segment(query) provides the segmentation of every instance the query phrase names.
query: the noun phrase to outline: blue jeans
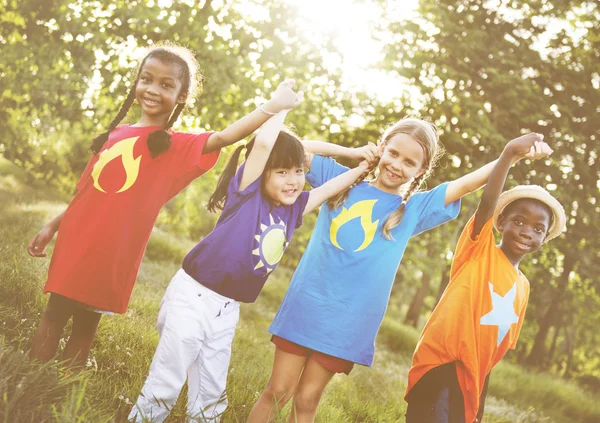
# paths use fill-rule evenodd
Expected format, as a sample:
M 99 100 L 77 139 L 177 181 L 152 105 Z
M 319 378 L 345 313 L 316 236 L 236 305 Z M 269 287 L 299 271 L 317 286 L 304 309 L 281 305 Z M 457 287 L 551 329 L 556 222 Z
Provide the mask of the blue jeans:
M 434 368 L 425 374 L 410 391 L 407 398 L 408 406 L 406 414 L 406 423 L 465 423 L 464 400 L 457 378 L 455 363 L 450 363 Z

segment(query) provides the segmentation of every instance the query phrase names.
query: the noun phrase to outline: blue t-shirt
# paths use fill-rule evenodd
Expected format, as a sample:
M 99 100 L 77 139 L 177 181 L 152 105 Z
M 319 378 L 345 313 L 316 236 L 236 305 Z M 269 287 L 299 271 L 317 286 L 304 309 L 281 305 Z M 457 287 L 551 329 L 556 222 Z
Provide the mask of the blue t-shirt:
M 302 192 L 293 205 L 274 206 L 261 193 L 261 176 L 244 190 L 239 190 L 244 164 L 242 164 L 228 185 L 227 198 L 223 211 L 214 229 L 190 251 L 184 259 L 182 268 L 201 284 L 222 295 L 243 302 L 255 302 L 268 276 L 277 265 L 290 241 L 294 230 L 302 225 L 302 217 L 309 195 L 308 191 Z
M 414 236 L 456 217 L 460 208 L 460 200 L 445 207 L 446 184 L 442 184 L 430 191 L 420 192 L 411 196 L 405 207 L 405 212 L 400 224 L 391 230 L 394 240 L 386 240 L 381 229 L 389 214 L 400 206 L 402 197 L 384 192 L 364 181 L 350 190 L 348 198 L 341 208 L 332 211 L 326 204 L 322 206 L 311 239 L 294 275 L 290 286 L 269 331 L 273 334 L 320 352 L 361 364 L 370 366 L 373 360 L 375 339 L 387 307 L 395 275 L 409 239 Z M 316 155 L 306 179 L 314 188 L 349 169 L 333 160 Z

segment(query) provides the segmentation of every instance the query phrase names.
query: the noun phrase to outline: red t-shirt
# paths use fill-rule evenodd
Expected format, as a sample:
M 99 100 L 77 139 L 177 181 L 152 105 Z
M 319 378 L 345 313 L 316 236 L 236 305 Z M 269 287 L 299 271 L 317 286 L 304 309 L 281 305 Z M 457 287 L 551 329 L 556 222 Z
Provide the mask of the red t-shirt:
M 126 311 L 142 258 L 154 224 L 161 207 L 192 181 L 214 166 L 219 156 L 219 150 L 203 155 L 203 148 L 211 133 L 194 134 L 172 131 L 170 148 L 156 158 L 152 158 L 147 146 L 147 135 L 160 127 L 135 127 L 124 125 L 114 130 L 98 155 L 92 156 L 77 186 L 77 192 L 70 204 L 60 224 L 57 240 L 50 266 L 48 280 L 43 291 L 56 293 L 102 310 L 122 313 Z
M 464 397 L 466 423 L 474 422 L 486 376 L 505 354 L 509 348 L 514 349 L 523 321 L 529 294 L 529 281 L 508 260 L 502 251 L 495 245 L 491 218 L 484 226 L 475 240 L 471 239 L 474 222 L 473 216 L 464 229 L 458 243 L 451 269 L 450 282 L 443 295 L 424 328 L 417 345 L 409 373 L 406 395 L 429 370 L 446 363 L 455 362 L 458 380 Z

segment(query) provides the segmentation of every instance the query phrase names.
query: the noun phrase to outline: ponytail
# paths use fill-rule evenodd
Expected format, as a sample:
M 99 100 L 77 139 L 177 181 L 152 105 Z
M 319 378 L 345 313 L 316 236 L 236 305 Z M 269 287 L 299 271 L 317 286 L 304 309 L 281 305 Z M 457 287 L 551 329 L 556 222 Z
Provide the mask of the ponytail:
M 114 130 L 127 114 L 133 103 L 135 99 L 136 84 L 132 84 L 130 90 L 119 111 L 115 117 L 111 122 L 107 131 L 97 136 L 93 141 L 90 147 L 91 153 L 98 154 L 109 137 L 109 134 Z
M 254 138 L 246 145 L 241 145 L 236 148 L 232 154 L 227 164 L 223 170 L 218 180 L 216 188 L 209 200 L 207 207 L 208 211 L 214 213 L 218 212 L 219 210 L 223 210 L 227 195 L 227 191 L 230 180 L 236 173 L 240 154 L 243 148 L 247 148 L 246 157 L 250 152 L 254 142 Z

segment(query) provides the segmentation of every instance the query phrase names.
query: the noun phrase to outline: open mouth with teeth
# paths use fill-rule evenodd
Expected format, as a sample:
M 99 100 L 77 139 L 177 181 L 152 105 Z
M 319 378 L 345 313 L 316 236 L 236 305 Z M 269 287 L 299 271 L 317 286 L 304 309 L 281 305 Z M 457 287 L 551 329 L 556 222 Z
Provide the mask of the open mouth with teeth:
M 392 171 L 387 168 L 385 169 L 386 175 L 390 180 L 397 180 L 401 178 L 400 175 L 399 175 Z
M 295 195 L 297 191 L 297 189 L 289 189 L 287 190 L 283 190 L 284 195 L 288 197 L 291 197 Z
M 160 101 L 151 99 L 144 97 L 143 100 L 145 103 L 146 104 L 150 106 L 156 106 L 160 104 Z

